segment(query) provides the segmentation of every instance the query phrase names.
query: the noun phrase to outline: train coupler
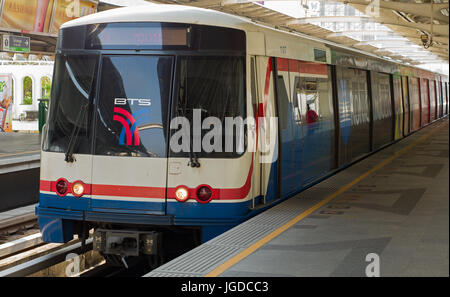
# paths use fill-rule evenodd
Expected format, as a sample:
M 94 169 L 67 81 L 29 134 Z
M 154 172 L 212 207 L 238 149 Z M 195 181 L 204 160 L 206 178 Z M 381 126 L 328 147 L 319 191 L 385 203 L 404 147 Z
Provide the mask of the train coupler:
M 93 249 L 107 255 L 119 255 L 123 257 L 145 255 L 156 255 L 160 253 L 162 236 L 162 232 L 148 231 L 137 231 L 119 230 L 97 229 L 94 231 L 93 242 Z

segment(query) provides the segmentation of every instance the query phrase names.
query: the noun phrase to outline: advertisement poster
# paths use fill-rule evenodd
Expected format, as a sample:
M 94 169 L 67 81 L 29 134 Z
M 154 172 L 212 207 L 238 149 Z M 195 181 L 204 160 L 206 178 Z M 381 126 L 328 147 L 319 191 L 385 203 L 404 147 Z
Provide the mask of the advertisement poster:
M 0 132 L 12 132 L 12 109 L 13 105 L 12 86 L 12 74 L 0 74 Z
M 37 8 L 37 4 L 38 0 L 4 0 L 0 25 L 0 27 L 20 29 L 28 31 L 33 31 L 35 17 L 29 17 L 36 15 Z
M 0 27 L 11 28 L 32 32 L 57 33 L 60 27 L 63 23 L 79 17 L 97 12 L 97 7 L 98 1 L 90 0 L 0 0 L 0 7 L 2 7 L 0 18 Z
M 97 9 L 97 2 L 95 1 L 79 0 L 75 1 L 55 0 L 53 19 L 51 24 L 50 33 L 57 33 L 61 25 L 66 22 L 72 20 L 76 18 L 95 13 Z

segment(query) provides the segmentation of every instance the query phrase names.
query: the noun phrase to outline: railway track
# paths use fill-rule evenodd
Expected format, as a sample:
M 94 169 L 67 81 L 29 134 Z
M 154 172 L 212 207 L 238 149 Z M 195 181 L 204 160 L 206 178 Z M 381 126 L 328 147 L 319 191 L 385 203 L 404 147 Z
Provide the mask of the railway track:
M 0 277 L 39 277 L 43 276 L 64 277 L 115 277 L 119 276 L 138 277 L 144 275 L 150 271 L 148 267 L 142 263 L 135 264 L 128 269 L 112 266 L 107 264 L 101 255 L 92 250 L 92 238 L 89 238 L 83 248 L 79 240 L 72 241 L 66 244 L 62 244 L 49 252 L 25 261 L 3 270 L 0 269 Z M 52 245 L 51 243 L 44 246 Z
M 60 265 L 60 267 L 52 268 L 60 263 L 69 262 L 74 258 L 68 259 L 68 255 L 83 255 L 83 248 L 90 250 L 92 249 L 92 240 L 91 238 L 86 241 L 86 246 L 82 248 L 82 243 L 78 240 L 72 241 L 67 244 L 60 244 L 56 249 L 49 251 L 43 255 L 33 258 L 4 270 L 0 271 L 0 277 L 12 277 L 37 276 L 46 276 L 46 274 L 53 276 L 67 276 L 67 265 Z M 75 274 L 78 268 L 73 269 Z M 49 272 L 53 269 L 53 272 Z
M 92 238 L 87 239 L 85 247 L 77 238 L 65 244 L 51 243 L 47 243 L 43 242 L 38 227 L 37 217 L 33 213 L 29 213 L 0 221 L 0 277 L 51 276 L 57 276 L 64 277 L 69 276 L 92 277 L 113 277 L 122 276 L 133 277 L 144 275 L 152 270 L 145 261 L 141 262 L 131 261 L 129 269 L 109 265 L 99 253 L 92 250 Z
M 42 237 L 39 231 L 37 218 L 33 212 L 0 221 L 0 276 L 67 276 L 65 269 L 59 269 L 54 266 L 66 266 L 72 262 L 66 260 L 69 254 L 74 255 L 81 255 L 82 262 L 79 269 L 87 269 L 98 264 L 97 261 L 92 260 L 92 255 L 85 256 L 92 248 L 92 239 L 88 239 L 84 248 L 78 238 L 66 244 L 48 243 L 43 242 Z
M 29 213 L 0 221 L 0 241 L 7 241 L 8 237 L 14 234 L 23 232 L 32 229 L 38 229 L 38 223 L 37 218 L 33 211 Z

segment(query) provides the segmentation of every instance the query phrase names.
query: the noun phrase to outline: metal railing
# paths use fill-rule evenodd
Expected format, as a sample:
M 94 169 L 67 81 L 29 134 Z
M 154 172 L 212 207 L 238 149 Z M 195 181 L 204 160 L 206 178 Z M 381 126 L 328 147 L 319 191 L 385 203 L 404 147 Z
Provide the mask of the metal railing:
M 38 108 L 38 121 L 39 133 L 42 133 L 43 126 L 45 125 L 47 119 L 47 115 L 48 109 L 49 99 L 38 99 L 39 103 Z

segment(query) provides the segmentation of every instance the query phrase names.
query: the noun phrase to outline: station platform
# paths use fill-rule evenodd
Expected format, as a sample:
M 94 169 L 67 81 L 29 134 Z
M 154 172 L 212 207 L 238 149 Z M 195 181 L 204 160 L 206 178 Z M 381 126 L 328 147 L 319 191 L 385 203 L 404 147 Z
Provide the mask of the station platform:
M 33 204 L 29 205 L 13 209 L 8 211 L 4 211 L 0 212 L 0 222 L 5 220 L 12 219 L 16 217 L 23 216 L 36 213 L 35 212 L 35 208 L 37 204 Z
M 41 135 L 36 133 L 0 133 L 0 143 L 2 144 L 0 147 L 0 159 L 21 156 L 26 155 L 39 154 L 40 150 L 40 145 Z
M 404 139 L 383 149 L 293 197 L 165 264 L 145 275 L 149 277 L 190 276 L 255 277 L 312 276 L 367 276 L 366 269 L 375 261 L 374 254 L 379 260 L 379 276 L 449 276 L 449 126 L 447 117 L 426 127 Z

